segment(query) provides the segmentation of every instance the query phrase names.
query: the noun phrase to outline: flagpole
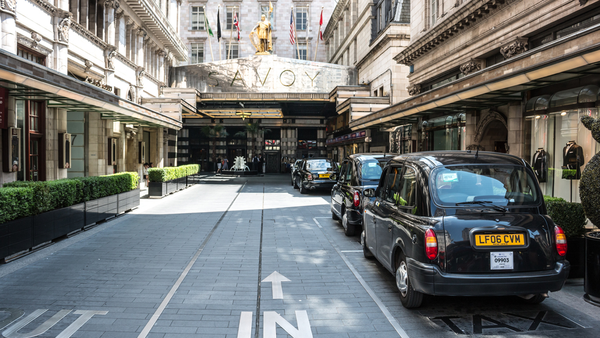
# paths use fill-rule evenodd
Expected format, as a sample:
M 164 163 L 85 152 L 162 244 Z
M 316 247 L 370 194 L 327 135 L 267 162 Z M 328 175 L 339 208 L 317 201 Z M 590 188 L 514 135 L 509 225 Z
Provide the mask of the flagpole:
M 222 54 L 221 47 L 220 38 L 218 38 L 219 52 L 220 59 L 222 62 Z M 220 17 L 218 14 L 218 18 L 217 27 L 220 28 Z M 218 7 L 218 13 L 220 13 L 220 4 Z M 216 33 L 218 34 L 221 32 Z
M 212 44 L 210 38 L 209 28 L 207 19 L 206 18 L 206 10 L 205 6 L 203 6 L 205 15 L 205 24 L 208 26 L 204 28 L 207 30 L 207 38 L 209 41 L 209 46 L 211 54 L 211 57 L 213 62 L 215 61 L 213 52 L 212 48 Z
M 321 23 L 319 26 L 319 29 L 317 33 L 317 42 L 315 52 L 314 60 L 316 63 L 317 53 L 318 49 L 320 40 L 321 32 Z M 322 15 L 324 7 L 322 7 L 321 18 L 322 16 Z
M 232 39 L 234 26 L 233 28 L 234 15 L 236 14 L 237 7 L 234 7 L 233 9 L 232 18 L 232 22 L 230 34 L 230 39 L 229 43 L 228 54 L 227 59 L 230 59 L 231 55 L 231 53 Z M 239 45 L 238 47 L 238 58 L 239 56 Z
M 297 52 L 297 58 L 300 59 L 299 48 L 298 38 L 297 31 L 297 18 L 298 17 L 294 18 L 294 30 L 295 40 Z M 292 10 L 295 16 L 296 13 L 293 11 L 293 7 L 292 5 Z

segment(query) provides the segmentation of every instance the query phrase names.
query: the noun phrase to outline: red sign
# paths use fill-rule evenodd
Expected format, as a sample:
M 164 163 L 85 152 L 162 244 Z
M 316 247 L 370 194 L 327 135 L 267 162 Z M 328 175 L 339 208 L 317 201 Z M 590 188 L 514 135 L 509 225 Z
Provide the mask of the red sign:
M 0 88 L 0 129 L 6 129 L 7 127 L 7 121 L 8 101 L 8 90 L 4 88 Z

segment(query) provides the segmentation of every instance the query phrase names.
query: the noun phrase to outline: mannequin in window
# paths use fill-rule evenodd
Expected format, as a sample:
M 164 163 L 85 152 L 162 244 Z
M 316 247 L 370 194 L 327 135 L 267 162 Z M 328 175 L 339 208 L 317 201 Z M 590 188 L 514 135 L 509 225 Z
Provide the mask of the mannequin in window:
M 583 148 L 581 146 L 577 145 L 575 141 L 569 141 L 563 149 L 563 163 L 562 170 L 563 168 L 562 177 L 564 179 L 580 179 L 581 175 L 581 171 L 580 169 L 584 162 Z
M 546 151 L 542 148 L 538 148 L 533 156 L 532 163 L 535 175 L 540 183 L 547 182 L 547 178 L 548 168 L 547 164 L 548 162 L 548 155 Z

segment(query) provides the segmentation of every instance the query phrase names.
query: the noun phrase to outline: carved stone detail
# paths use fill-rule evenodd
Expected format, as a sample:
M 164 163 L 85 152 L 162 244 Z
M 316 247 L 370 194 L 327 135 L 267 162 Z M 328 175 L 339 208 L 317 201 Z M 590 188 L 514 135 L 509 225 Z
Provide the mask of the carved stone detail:
M 72 14 L 68 12 L 68 15 L 62 18 L 57 25 L 58 35 L 58 41 L 66 43 L 70 42 L 69 41 L 69 32 L 72 21 Z
M 475 59 L 471 59 L 470 61 L 460 66 L 460 70 L 462 74 L 467 75 L 480 70 L 483 68 L 482 61 L 483 60 Z
M 528 47 L 527 39 L 525 38 L 521 38 L 517 37 L 517 39 L 506 45 L 500 48 L 500 52 L 504 57 L 505 59 L 509 59 L 515 55 L 520 54 L 528 50 L 527 45 Z
M 105 51 L 106 55 L 106 68 L 110 70 L 114 70 L 115 69 L 114 62 L 114 58 L 117 54 L 116 49 L 117 48 L 113 46 L 109 46 Z
M 421 92 L 421 86 L 418 84 L 414 84 L 416 85 L 412 85 L 408 87 L 407 86 L 408 93 L 410 96 L 414 96 L 420 94 Z
M 136 77 L 137 85 L 139 88 L 143 88 L 143 79 L 145 74 L 145 70 L 144 67 L 137 67 L 136 72 Z
M 31 48 L 34 49 L 38 49 L 38 45 L 40 41 L 41 43 L 42 38 L 41 35 L 35 32 L 32 32 L 31 35 L 32 42 L 31 43 Z
M 117 9 L 120 7 L 120 3 L 116 0 L 107 0 L 106 2 L 105 0 L 104 6 L 108 8 L 112 8 Z
M 87 60 L 85 60 L 85 66 L 84 73 L 89 73 L 91 68 L 93 65 L 93 63 L 91 61 Z
M 17 0 L 0 0 L 0 10 L 2 10 L 4 12 L 16 13 Z
M 585 6 L 583 5 L 587 4 L 588 0 L 579 0 L 580 6 Z

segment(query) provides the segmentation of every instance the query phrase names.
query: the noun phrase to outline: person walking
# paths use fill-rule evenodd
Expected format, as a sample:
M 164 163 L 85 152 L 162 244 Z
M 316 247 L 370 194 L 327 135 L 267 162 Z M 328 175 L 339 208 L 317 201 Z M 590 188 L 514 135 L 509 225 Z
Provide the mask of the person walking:
M 225 157 L 223 160 L 222 170 L 229 170 L 228 161 L 227 157 L 226 159 Z
M 149 185 L 149 175 L 148 171 L 149 165 L 148 163 L 144 163 L 143 166 L 143 176 L 146 186 L 147 189 Z
M 257 154 L 255 154 L 252 160 L 252 166 L 253 170 L 258 172 L 259 170 L 258 166 L 260 161 L 259 162 L 259 158 Z
M 220 158 L 217 158 L 217 172 L 215 173 L 220 174 L 221 170 L 222 163 Z

